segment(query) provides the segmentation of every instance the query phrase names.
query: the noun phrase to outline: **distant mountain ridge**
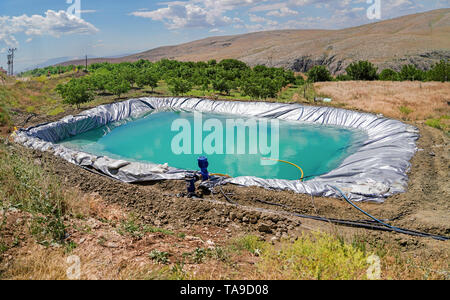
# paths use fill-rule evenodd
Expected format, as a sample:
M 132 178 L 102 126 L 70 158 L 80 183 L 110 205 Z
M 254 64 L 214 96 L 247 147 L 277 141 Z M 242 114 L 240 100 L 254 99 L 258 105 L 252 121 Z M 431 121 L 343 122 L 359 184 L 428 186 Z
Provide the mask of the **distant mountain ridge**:
M 135 61 L 142 59 L 157 61 L 165 58 L 186 61 L 206 61 L 212 59 L 220 60 L 227 58 L 239 59 L 253 66 L 260 64 L 291 69 L 295 71 L 304 72 L 315 65 L 325 65 L 334 73 L 342 73 L 351 62 L 361 60 L 369 60 L 375 64 L 381 69 L 388 67 L 398 69 L 403 65 L 411 63 L 423 69 L 427 69 L 433 64 L 442 59 L 450 59 L 450 8 L 426 12 L 341 30 L 291 30 L 269 31 L 230 36 L 212 37 L 175 46 L 161 47 L 133 55 L 117 58 L 101 58 L 89 59 L 88 63 L 105 62 L 116 63 L 126 61 Z M 66 62 L 61 65 L 76 64 L 84 64 L 84 60 Z

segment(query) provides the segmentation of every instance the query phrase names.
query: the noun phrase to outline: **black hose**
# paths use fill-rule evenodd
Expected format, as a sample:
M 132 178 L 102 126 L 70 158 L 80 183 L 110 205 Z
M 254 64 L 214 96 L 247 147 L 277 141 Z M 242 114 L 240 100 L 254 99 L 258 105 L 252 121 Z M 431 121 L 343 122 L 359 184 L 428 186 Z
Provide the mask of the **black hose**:
M 285 215 L 324 222 L 340 225 L 359 228 L 389 232 L 395 232 L 408 235 L 419 237 L 423 237 L 432 238 L 436 240 L 445 241 L 449 240 L 449 237 L 437 235 L 411 230 L 399 228 L 389 225 L 382 221 L 376 218 L 365 212 L 361 209 L 355 205 L 342 193 L 344 197 L 349 202 L 360 211 L 375 220 L 361 220 L 357 221 L 340 219 L 328 218 L 318 216 L 306 215 L 291 212 L 283 211 L 280 212 L 276 211 L 271 211 L 271 213 Z M 244 208 L 249 209 L 249 207 L 243 206 L 232 200 L 225 194 L 221 186 L 219 185 L 222 194 L 228 202 L 235 206 Z M 289 208 L 289 207 L 283 204 L 279 204 L 261 200 L 255 200 L 258 202 L 269 205 L 282 207 Z M 383 226 L 374 225 L 378 223 Z M 398 219 L 398 217 L 394 219 Z

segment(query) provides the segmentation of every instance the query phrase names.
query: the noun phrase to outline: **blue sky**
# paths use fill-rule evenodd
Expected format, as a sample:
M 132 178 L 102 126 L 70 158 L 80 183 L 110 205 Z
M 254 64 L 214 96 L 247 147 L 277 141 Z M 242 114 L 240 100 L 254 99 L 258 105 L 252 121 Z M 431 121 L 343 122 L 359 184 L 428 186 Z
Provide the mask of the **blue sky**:
M 108 0 L 0 0 L 0 66 L 6 67 L 6 52 L 9 47 L 17 47 L 15 70 L 19 71 L 47 60 L 60 57 L 80 57 L 86 54 L 93 56 L 112 56 L 135 53 L 161 46 L 177 44 L 212 36 L 238 34 L 265 30 L 288 29 L 339 29 L 379 21 L 368 17 L 367 10 L 379 1 L 381 10 L 381 20 L 434 9 L 450 7 L 450 0 L 294 0 L 280 1 L 258 0 L 186 0 L 165 2 L 161 1 L 137 0 L 120 1 Z

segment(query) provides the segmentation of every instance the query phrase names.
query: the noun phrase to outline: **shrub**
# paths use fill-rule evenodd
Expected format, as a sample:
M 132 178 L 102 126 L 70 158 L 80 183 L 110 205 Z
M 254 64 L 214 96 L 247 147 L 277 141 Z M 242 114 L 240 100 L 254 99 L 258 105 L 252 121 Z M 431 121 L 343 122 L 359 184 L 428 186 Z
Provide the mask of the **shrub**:
M 395 71 L 391 69 L 385 69 L 380 73 L 379 78 L 380 80 L 385 81 L 399 81 L 400 79 L 399 74 Z
M 337 76 L 336 77 L 336 81 L 349 81 L 353 79 L 347 74 L 341 74 Z
M 299 75 L 300 76 L 296 76 L 295 79 L 295 84 L 299 85 L 303 85 L 305 82 L 305 80 L 303 76 Z
M 328 69 L 324 66 L 314 66 L 313 68 L 309 70 L 308 75 L 308 81 L 313 82 L 318 82 L 331 81 L 332 79 L 331 75 Z
M 405 81 L 423 81 L 425 78 L 425 72 L 416 68 L 414 65 L 407 65 L 403 66 L 399 74 L 400 80 Z
M 347 74 L 354 80 L 363 80 L 372 81 L 378 79 L 377 70 L 379 69 L 376 67 L 371 63 L 367 61 L 358 61 L 360 62 L 355 62 L 350 64 L 346 69 Z
M 428 80 L 433 81 L 437 81 L 446 82 L 450 80 L 450 63 L 447 62 L 443 60 L 442 59 L 439 63 L 435 64 L 432 68 L 428 73 Z

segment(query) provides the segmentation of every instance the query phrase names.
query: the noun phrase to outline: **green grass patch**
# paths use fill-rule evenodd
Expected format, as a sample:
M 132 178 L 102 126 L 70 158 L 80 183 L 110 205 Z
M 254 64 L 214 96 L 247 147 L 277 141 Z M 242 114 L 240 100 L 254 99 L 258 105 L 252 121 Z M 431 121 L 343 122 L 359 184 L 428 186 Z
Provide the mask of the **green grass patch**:
M 175 233 L 169 230 L 164 229 L 147 225 L 143 225 L 138 219 L 138 217 L 133 214 L 125 221 L 122 221 L 117 230 L 118 233 L 122 235 L 129 235 L 135 238 L 141 238 L 147 233 L 161 233 L 167 235 L 175 235 Z
M 264 249 L 268 247 L 268 244 L 262 240 L 258 237 L 253 235 L 245 235 L 247 236 L 239 237 L 232 241 L 231 245 L 231 249 L 235 251 L 247 251 L 253 254 L 259 255 Z
M 65 236 L 64 214 L 66 210 L 64 199 L 65 194 L 57 179 L 49 175 L 41 168 L 33 164 L 31 160 L 25 155 L 21 153 L 13 153 L 1 141 L 0 146 L 0 208 L 4 209 L 15 208 L 31 213 L 33 217 L 30 226 L 30 230 L 40 244 L 49 245 L 52 243 L 60 243 L 64 240 Z
M 161 264 L 168 264 L 169 262 L 170 253 L 157 250 L 152 250 L 149 254 L 150 259 L 151 259 L 155 262 Z
M 425 123 L 428 126 L 450 133 L 450 116 L 446 115 L 439 118 L 428 119 Z
M 407 116 L 413 112 L 414 112 L 414 110 L 406 106 L 401 106 L 398 108 L 401 113 L 406 116 Z
M 66 110 L 63 107 L 59 106 L 55 108 L 50 110 L 47 114 L 47 115 L 51 116 L 55 116 L 60 114 L 64 112 Z
M 325 234 L 316 233 L 312 235 L 305 235 L 293 243 L 283 243 L 279 249 L 273 246 L 266 246 L 261 254 L 261 260 L 258 264 L 258 270 L 263 274 L 271 274 L 271 277 L 283 279 L 294 280 L 304 279 L 309 280 L 313 279 L 332 280 L 340 280 L 361 279 L 365 278 L 368 266 L 366 254 L 357 246 L 343 242 L 341 239 Z
M 143 230 L 147 233 L 161 233 L 167 235 L 174 235 L 175 233 L 169 230 L 164 229 L 151 226 L 146 225 L 146 226 L 143 227 Z

